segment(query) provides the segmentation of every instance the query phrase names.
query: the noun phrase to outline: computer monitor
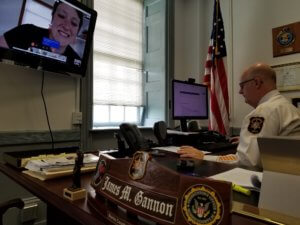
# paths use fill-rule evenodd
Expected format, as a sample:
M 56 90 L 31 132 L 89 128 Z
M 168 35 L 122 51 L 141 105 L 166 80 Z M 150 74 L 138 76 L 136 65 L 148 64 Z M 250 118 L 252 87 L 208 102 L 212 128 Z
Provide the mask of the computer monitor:
M 172 111 L 173 115 L 173 119 L 180 120 L 181 124 L 181 131 L 187 131 L 187 119 L 208 119 L 208 89 L 206 85 L 189 82 L 188 81 L 172 80 L 172 103 L 173 109 Z

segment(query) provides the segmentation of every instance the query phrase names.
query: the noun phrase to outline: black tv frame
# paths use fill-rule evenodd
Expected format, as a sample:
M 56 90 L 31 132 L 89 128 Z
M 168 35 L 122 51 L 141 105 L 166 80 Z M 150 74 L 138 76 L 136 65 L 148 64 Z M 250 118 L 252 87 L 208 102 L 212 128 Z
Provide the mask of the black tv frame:
M 0 47 L 0 62 L 17 65 L 28 67 L 40 70 L 63 74 L 68 75 L 72 75 L 84 77 L 88 66 L 88 62 L 90 54 L 92 47 L 93 36 L 97 17 L 97 12 L 93 9 L 90 8 L 82 3 L 75 0 L 63 0 L 85 11 L 91 15 L 90 20 L 89 28 L 87 32 L 88 36 L 86 40 L 84 52 L 82 57 L 81 66 L 78 68 L 73 67 L 68 64 L 63 63 L 53 59 L 13 49 Z

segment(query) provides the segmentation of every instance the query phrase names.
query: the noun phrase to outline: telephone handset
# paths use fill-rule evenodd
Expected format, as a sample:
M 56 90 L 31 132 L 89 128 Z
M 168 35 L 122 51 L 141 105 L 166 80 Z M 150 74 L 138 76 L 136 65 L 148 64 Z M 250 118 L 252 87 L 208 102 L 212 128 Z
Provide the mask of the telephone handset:
M 124 123 L 120 125 L 120 131 L 122 135 L 125 139 L 129 148 L 131 154 L 139 150 L 149 150 L 150 147 L 149 144 L 144 138 L 142 134 L 138 128 L 135 124 Z

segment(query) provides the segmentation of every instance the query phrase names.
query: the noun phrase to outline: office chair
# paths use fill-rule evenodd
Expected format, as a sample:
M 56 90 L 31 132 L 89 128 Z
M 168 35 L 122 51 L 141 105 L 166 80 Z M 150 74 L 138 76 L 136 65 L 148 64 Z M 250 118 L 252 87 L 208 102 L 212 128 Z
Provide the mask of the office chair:
M 0 225 L 3 225 L 3 216 L 6 211 L 10 208 L 16 207 L 17 208 L 22 209 L 24 206 L 24 201 L 19 198 L 15 198 L 17 199 L 14 199 L 0 203 Z
M 198 132 L 199 131 L 199 127 L 197 121 L 193 120 L 191 121 L 189 121 L 188 124 L 188 131 L 191 132 Z
M 167 132 L 167 126 L 165 122 L 163 121 L 159 121 L 155 123 L 154 122 L 154 126 L 153 128 L 154 134 L 158 141 L 158 143 L 160 146 L 164 146 L 168 145 Z

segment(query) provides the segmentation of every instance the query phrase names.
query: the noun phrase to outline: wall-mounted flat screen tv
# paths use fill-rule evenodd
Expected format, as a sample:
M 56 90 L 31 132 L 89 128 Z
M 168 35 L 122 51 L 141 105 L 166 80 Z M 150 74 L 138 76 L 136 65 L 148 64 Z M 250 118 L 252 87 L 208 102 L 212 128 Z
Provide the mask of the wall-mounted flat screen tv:
M 78 75 L 85 76 L 96 21 L 97 13 L 96 11 L 75 0 L 1 0 L 0 9 L 0 60 L 14 63 L 53 72 Z

